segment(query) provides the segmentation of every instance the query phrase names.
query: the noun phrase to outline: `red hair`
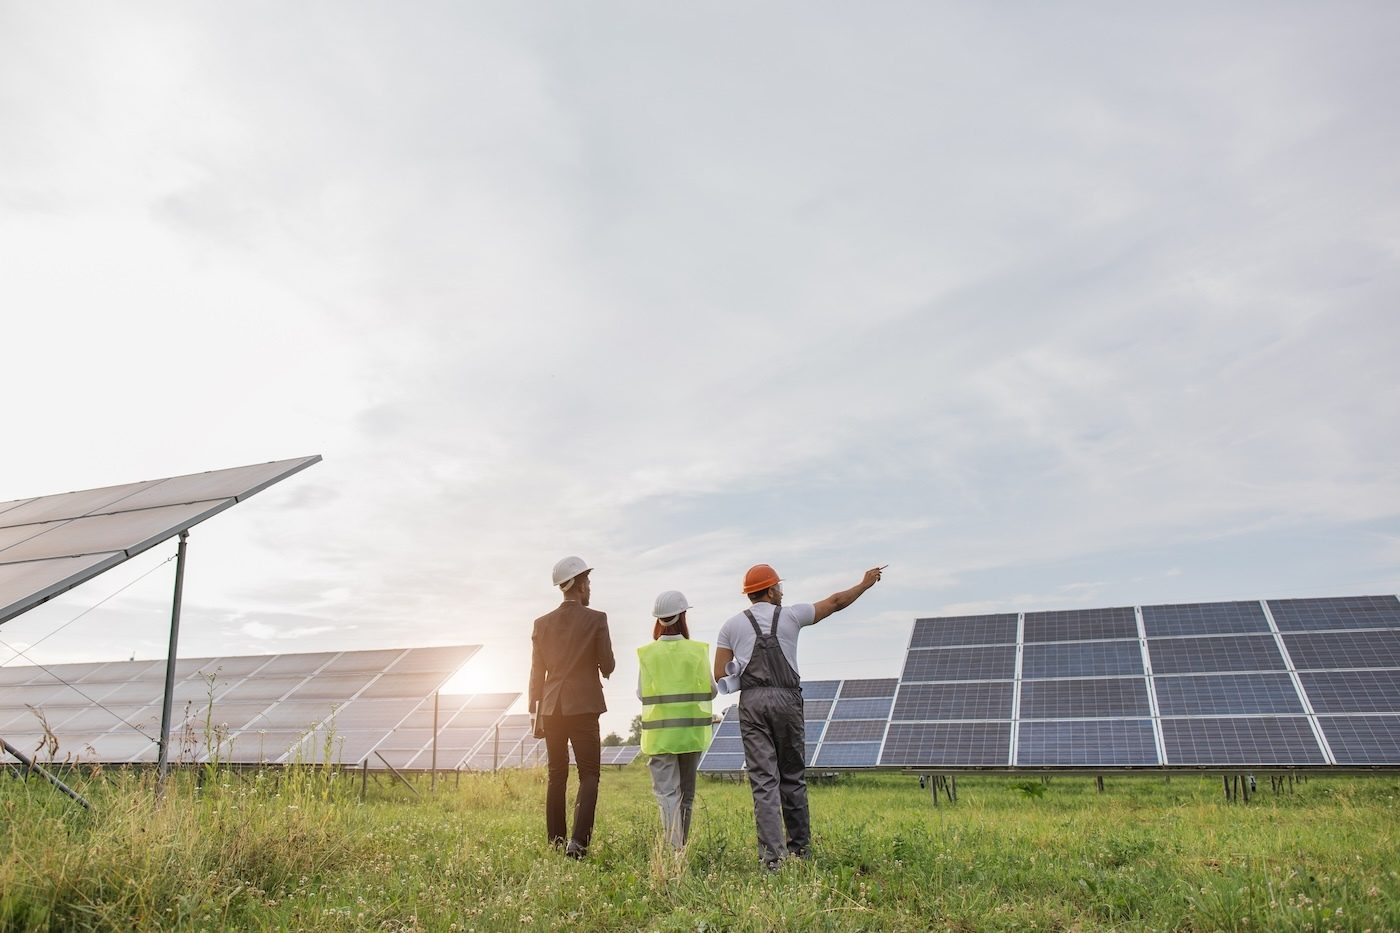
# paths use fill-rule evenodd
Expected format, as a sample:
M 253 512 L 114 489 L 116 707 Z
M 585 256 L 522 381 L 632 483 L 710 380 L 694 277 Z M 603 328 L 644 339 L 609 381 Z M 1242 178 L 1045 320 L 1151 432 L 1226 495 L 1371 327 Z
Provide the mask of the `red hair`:
M 681 613 L 676 622 L 669 626 L 663 626 L 662 621 L 658 619 L 654 622 L 653 636 L 653 640 L 657 640 L 664 634 L 679 634 L 687 640 L 691 637 L 686 620 L 683 617 L 685 613 Z

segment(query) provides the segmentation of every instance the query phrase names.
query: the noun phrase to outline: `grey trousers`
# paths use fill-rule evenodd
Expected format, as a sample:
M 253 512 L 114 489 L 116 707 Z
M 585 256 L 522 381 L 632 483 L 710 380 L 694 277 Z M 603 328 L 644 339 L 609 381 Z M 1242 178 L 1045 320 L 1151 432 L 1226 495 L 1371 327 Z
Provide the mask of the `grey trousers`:
M 649 766 L 653 788 L 659 806 L 663 830 L 667 841 L 676 849 L 683 848 L 688 838 L 696 788 L 696 774 L 702 752 L 654 755 L 649 758 Z
M 805 731 L 802 696 L 799 689 L 765 687 L 744 690 L 741 696 L 739 719 L 745 759 L 752 796 L 760 859 L 766 864 L 781 861 L 788 853 L 806 858 L 810 845 L 810 829 L 805 771 Z

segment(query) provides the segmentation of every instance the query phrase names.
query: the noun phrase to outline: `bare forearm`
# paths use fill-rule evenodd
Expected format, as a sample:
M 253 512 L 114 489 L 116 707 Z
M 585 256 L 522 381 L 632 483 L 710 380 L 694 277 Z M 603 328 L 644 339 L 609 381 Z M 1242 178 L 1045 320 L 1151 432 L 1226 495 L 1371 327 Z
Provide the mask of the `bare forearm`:
M 843 610 L 851 605 L 865 592 L 881 579 L 881 574 L 884 568 L 880 567 L 867 571 L 860 583 L 846 590 L 838 592 L 815 604 L 815 621 L 819 621 L 836 612 Z

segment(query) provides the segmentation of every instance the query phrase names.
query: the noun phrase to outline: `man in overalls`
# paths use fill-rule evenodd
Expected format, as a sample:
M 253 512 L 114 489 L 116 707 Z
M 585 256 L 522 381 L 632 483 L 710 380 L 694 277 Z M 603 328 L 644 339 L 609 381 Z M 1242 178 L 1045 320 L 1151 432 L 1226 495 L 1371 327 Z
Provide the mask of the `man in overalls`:
M 805 776 L 805 731 L 802 694 L 797 664 L 797 644 L 800 631 L 853 604 L 859 596 L 881 579 L 882 567 L 868 570 L 859 584 L 817 602 L 783 606 L 781 581 L 771 566 L 759 563 L 747 571 L 742 592 L 750 598 L 750 608 L 724 622 L 717 639 L 714 665 L 715 679 L 741 690 L 739 708 L 741 737 L 753 801 L 760 859 L 767 869 L 776 870 L 788 855 L 807 858 L 811 844 Z

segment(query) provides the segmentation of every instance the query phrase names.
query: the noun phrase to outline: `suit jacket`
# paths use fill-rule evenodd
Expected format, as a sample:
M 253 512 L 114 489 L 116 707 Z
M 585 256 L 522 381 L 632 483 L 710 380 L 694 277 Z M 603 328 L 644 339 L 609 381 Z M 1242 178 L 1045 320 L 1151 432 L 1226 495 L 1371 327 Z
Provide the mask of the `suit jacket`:
M 573 715 L 606 711 L 599 674 L 606 677 L 614 671 L 615 662 L 605 613 L 586 607 L 575 601 L 564 601 L 557 609 L 535 620 L 532 638 L 533 650 L 528 702 L 533 711 L 538 700 L 541 715 Z

